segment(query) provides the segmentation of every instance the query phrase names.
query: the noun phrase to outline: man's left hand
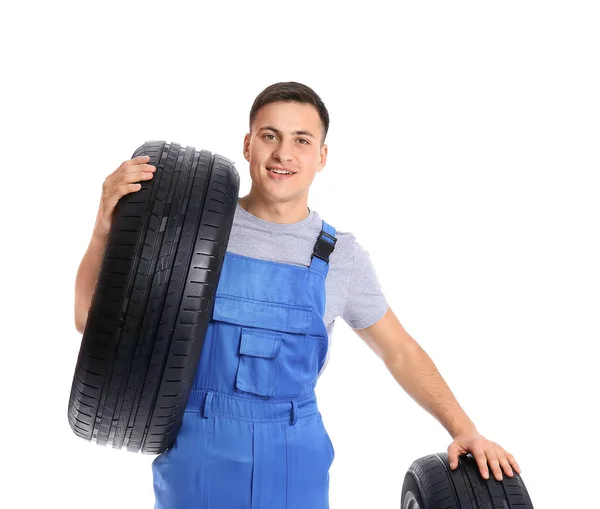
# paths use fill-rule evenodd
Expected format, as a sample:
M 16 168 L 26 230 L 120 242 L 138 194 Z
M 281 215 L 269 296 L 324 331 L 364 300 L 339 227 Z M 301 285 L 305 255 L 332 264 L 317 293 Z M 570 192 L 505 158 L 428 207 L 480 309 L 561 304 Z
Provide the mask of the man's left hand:
M 456 436 L 448 448 L 448 458 L 452 470 L 456 469 L 458 465 L 458 455 L 470 453 L 475 458 L 482 476 L 485 480 L 489 478 L 488 463 L 495 477 L 498 481 L 502 481 L 502 468 L 508 476 L 513 477 L 512 467 L 519 475 L 521 470 L 514 457 L 505 450 L 498 444 L 487 439 L 478 432 L 474 431 Z

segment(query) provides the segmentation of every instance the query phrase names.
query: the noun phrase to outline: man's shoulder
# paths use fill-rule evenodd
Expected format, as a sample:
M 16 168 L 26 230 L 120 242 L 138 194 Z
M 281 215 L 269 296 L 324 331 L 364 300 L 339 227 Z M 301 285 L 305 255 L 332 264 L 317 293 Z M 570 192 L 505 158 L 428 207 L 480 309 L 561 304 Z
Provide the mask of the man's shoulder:
M 331 256 L 332 264 L 337 265 L 352 265 L 354 259 L 354 255 L 356 247 L 356 236 L 351 232 L 344 229 L 340 230 L 336 229 L 335 233 L 336 241 L 334 250 Z
M 337 240 L 336 243 L 336 247 L 341 244 L 344 248 L 353 249 L 356 242 L 356 238 L 354 234 L 350 231 L 336 230 L 335 236 Z
M 313 224 L 320 228 L 323 221 L 335 229 L 335 236 L 340 240 L 345 243 L 350 243 L 354 242 L 355 238 L 354 234 L 344 228 L 338 228 L 335 222 L 331 222 L 323 219 L 315 209 Z
M 344 262 L 349 263 L 352 265 L 356 262 L 362 264 L 364 261 L 369 259 L 369 252 L 357 239 L 356 235 L 350 231 L 345 229 L 337 230 L 335 235 L 337 239 L 334 251 L 338 250 L 338 260 L 343 256 Z

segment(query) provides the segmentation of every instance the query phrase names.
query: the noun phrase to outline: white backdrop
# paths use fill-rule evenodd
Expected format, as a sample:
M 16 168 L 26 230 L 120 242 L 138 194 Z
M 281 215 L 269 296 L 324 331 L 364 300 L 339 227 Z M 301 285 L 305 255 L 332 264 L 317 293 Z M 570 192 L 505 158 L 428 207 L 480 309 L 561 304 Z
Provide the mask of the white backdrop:
M 73 316 L 75 274 L 91 237 L 103 181 L 145 141 L 159 139 L 217 152 L 235 161 L 244 195 L 251 185 L 242 145 L 252 101 L 263 88 L 277 81 L 297 80 L 311 86 L 323 99 L 331 114 L 328 163 L 312 186 L 308 205 L 339 230 L 351 231 L 369 252 L 389 302 L 405 328 L 429 354 L 479 431 L 515 455 L 536 508 L 593 507 L 600 450 L 597 431 L 600 279 L 598 226 L 600 112 L 599 39 L 600 16 L 594 2 L 335 2 L 102 2 L 30 2 L 3 8 L 0 37 L 2 56 L 2 262 L 2 484 L 0 506 L 14 508 L 151 508 L 154 500 L 150 464 L 154 457 L 101 447 L 74 436 L 67 421 L 68 398 L 81 338 Z M 333 337 L 331 359 L 317 387 L 323 416 L 337 453 L 331 469 L 331 508 L 398 508 L 405 471 L 417 457 L 446 450 L 452 439 L 442 426 L 403 391 L 372 351 L 338 318 Z

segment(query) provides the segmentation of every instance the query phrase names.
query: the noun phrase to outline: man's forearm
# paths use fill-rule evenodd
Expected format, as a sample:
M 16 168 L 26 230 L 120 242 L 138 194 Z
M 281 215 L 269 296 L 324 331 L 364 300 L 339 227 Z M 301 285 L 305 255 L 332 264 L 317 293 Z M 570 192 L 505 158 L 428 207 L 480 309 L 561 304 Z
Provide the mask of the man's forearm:
M 80 333 L 84 332 L 89 310 L 97 282 L 98 275 L 102 260 L 107 240 L 108 234 L 95 229 L 87 250 L 81 262 L 76 276 L 75 285 L 75 307 L 74 312 L 76 328 Z
M 405 391 L 423 408 L 440 422 L 453 438 L 464 432 L 476 430 L 476 427 L 461 407 L 429 356 L 420 346 L 415 344 L 400 357 L 387 365 L 388 370 Z

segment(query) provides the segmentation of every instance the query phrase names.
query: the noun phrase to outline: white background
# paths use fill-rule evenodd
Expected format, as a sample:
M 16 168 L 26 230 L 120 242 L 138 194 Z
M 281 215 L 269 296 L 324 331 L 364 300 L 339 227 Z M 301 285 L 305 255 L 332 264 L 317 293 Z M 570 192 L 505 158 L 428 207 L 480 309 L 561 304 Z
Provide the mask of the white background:
M 405 328 L 430 355 L 457 398 L 482 433 L 515 454 L 535 508 L 590 507 L 597 502 L 598 421 L 599 243 L 600 17 L 594 2 L 339 2 L 189 2 L 58 2 L 26 2 L 2 9 L 0 37 L 2 56 L 2 282 L 2 438 L 0 507 L 151 508 L 154 500 L 150 465 L 153 457 L 105 448 L 76 437 L 67 422 L 68 397 L 81 338 L 73 318 L 75 275 L 92 233 L 103 181 L 146 140 L 165 140 L 217 152 L 233 160 L 241 175 L 243 195 L 250 189 L 248 166 L 241 153 L 250 107 L 257 94 L 272 82 L 293 80 L 308 84 L 323 98 L 331 116 L 328 163 L 312 184 L 309 205 L 340 230 L 353 232 L 369 252 L 387 298 Z M 404 475 L 414 459 L 446 449 L 452 440 L 444 428 L 403 391 L 372 352 L 340 318 L 336 323 L 331 358 L 318 386 L 321 410 L 337 453 L 331 472 L 331 508 L 398 508 Z

